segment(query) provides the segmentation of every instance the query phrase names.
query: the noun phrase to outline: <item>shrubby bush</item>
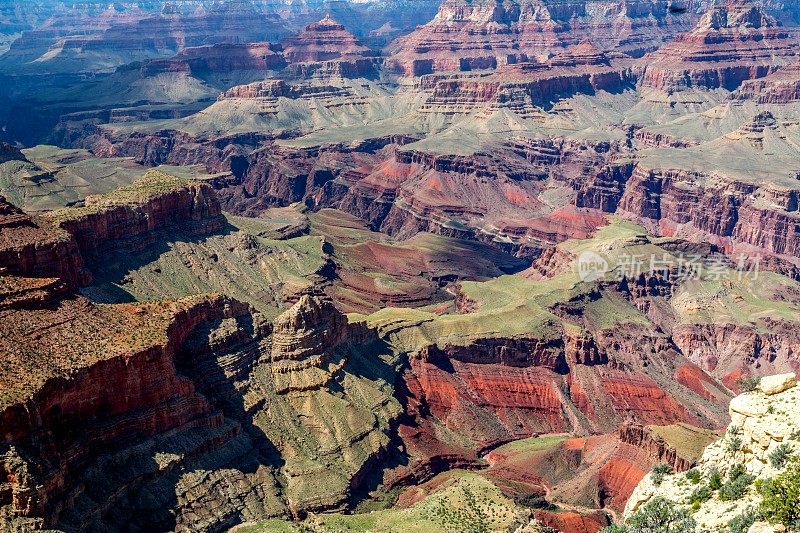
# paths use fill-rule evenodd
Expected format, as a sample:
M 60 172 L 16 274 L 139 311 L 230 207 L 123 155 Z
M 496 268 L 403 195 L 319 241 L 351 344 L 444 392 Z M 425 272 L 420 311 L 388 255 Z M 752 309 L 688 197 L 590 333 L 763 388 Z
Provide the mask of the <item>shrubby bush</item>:
M 740 451 L 742 446 L 742 440 L 739 436 L 734 436 L 728 441 L 727 448 L 727 452 L 734 453 Z
M 696 526 L 694 519 L 685 510 L 677 508 L 673 502 L 661 497 L 657 497 L 652 499 L 640 509 L 628 520 L 627 525 L 632 533 L 643 533 L 647 532 L 658 533 L 674 533 L 693 532 Z
M 719 496 L 721 501 L 731 501 L 740 499 L 748 490 L 755 477 L 747 473 L 744 464 L 737 464 L 729 472 L 727 481 L 719 488 Z
M 739 389 L 741 393 L 753 392 L 757 389 L 760 383 L 760 378 L 754 377 L 745 377 L 743 376 L 736 380 L 735 384 Z
M 774 478 L 764 483 L 763 492 L 763 498 L 759 509 L 764 518 L 773 523 L 780 523 L 788 527 L 796 529 L 800 526 L 800 459 L 795 457 L 790 460 L 786 470 Z
M 677 508 L 674 503 L 662 497 L 656 497 L 647 502 L 623 525 L 616 525 L 605 528 L 601 533 L 687 533 L 695 531 L 696 523 L 689 513 L 682 509 Z
M 534 509 L 539 509 L 555 511 L 559 508 L 549 501 L 542 495 L 534 493 L 530 493 L 522 495 L 515 498 L 516 503 L 522 506 Z
M 768 456 L 770 463 L 774 468 L 779 469 L 783 468 L 790 460 L 792 453 L 792 447 L 787 443 L 783 443 L 776 447 Z
M 651 473 L 651 478 L 655 486 L 659 486 L 663 481 L 666 474 L 670 474 L 673 470 L 671 466 L 664 464 L 657 464 L 652 467 Z
M 747 533 L 749 529 L 756 520 L 757 518 L 757 513 L 751 508 L 730 520 L 727 525 L 728 529 L 730 533 Z
M 709 480 L 708 485 L 709 489 L 713 491 L 721 488 L 722 484 L 722 479 L 721 475 L 719 471 L 716 467 L 712 467 L 709 472 Z
M 689 497 L 687 503 L 691 504 L 693 510 L 698 510 L 701 504 L 707 501 L 711 498 L 712 492 L 707 486 L 703 485 L 694 490 Z

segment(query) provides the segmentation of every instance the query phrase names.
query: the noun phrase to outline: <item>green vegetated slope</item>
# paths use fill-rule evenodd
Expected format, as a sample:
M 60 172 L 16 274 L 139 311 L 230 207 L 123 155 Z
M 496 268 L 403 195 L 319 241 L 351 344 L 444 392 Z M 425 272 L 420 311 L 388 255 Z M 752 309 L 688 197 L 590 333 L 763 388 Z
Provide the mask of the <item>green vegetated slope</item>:
M 237 533 L 298 532 L 304 531 L 323 532 L 344 531 L 363 532 L 374 531 L 387 532 L 409 532 L 428 533 L 460 531 L 506 531 L 530 523 L 530 511 L 519 506 L 506 496 L 490 481 L 479 474 L 460 470 L 454 470 L 437 477 L 438 485 L 432 494 L 407 509 L 390 509 L 368 513 L 348 515 L 338 514 L 314 516 L 300 523 L 293 523 L 281 520 L 273 520 L 254 525 L 237 528 Z
M 57 148 L 53 146 L 42 145 L 21 151 L 25 159 L 11 160 L 0 164 L 0 193 L 17 206 L 29 212 L 47 211 L 78 203 L 84 200 L 87 196 L 108 193 L 132 183 L 148 170 L 130 158 L 108 158 L 96 157 L 86 150 Z M 183 167 L 163 165 L 156 169 L 175 176 L 190 179 L 209 179 L 214 177 L 198 167 Z
M 636 256 L 642 261 L 642 271 L 648 271 L 653 257 L 660 263 L 651 265 L 658 270 L 661 262 L 680 263 L 680 254 L 667 245 L 671 240 L 651 236 L 642 228 L 631 222 L 611 216 L 610 224 L 601 228 L 592 239 L 567 241 L 557 246 L 573 257 L 573 264 L 563 273 L 548 279 L 530 279 L 520 275 L 505 275 L 483 282 L 461 282 L 462 295 L 473 303 L 471 313 L 440 315 L 415 309 L 386 308 L 370 315 L 354 317 L 379 328 L 399 350 L 409 352 L 433 342 L 463 346 L 477 338 L 535 336 L 542 338 L 560 335 L 561 327 L 569 327 L 604 330 L 630 323 L 646 326 L 652 321 L 630 301 L 614 291 L 605 291 L 597 298 L 597 284 L 580 280 L 575 263 L 582 252 L 593 251 L 609 262 L 605 279 L 611 280 L 629 271 L 630 258 Z M 729 265 L 722 268 L 721 275 L 704 268 L 699 279 L 689 279 L 678 284 L 668 304 L 677 323 L 749 324 L 757 327 L 768 319 L 795 322 L 800 318 L 800 301 L 783 297 L 796 292 L 800 285 L 782 275 L 760 271 L 757 279 L 737 271 Z M 580 301 L 581 319 L 573 321 L 558 316 L 552 311 L 559 303 Z

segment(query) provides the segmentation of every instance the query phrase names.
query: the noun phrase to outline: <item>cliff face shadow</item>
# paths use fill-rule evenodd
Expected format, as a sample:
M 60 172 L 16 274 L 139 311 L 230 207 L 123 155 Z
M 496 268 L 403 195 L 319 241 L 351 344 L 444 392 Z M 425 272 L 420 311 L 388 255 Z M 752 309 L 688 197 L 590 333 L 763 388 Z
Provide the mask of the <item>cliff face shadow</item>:
M 130 303 L 137 300 L 133 293 L 133 283 L 132 274 L 149 265 L 151 270 L 140 275 L 152 282 L 154 286 L 170 285 L 166 282 L 160 283 L 159 278 L 168 276 L 172 282 L 178 281 L 178 285 L 191 286 L 191 281 L 186 275 L 187 279 L 175 279 L 176 273 L 180 271 L 182 257 L 176 253 L 174 258 L 165 259 L 168 265 L 174 264 L 175 268 L 165 272 L 159 261 L 175 250 L 176 245 L 185 244 L 201 253 L 200 248 L 211 241 L 234 234 L 238 230 L 226 221 L 225 225 L 218 231 L 209 234 L 199 235 L 178 227 L 173 227 L 152 232 L 147 235 L 146 240 L 114 241 L 107 243 L 94 253 L 85 255 L 84 259 L 93 277 L 92 284 L 80 291 L 91 300 L 100 303 Z M 203 262 L 213 265 L 216 255 L 209 251 Z
M 177 373 L 193 382 L 195 395 L 188 394 L 186 401 L 208 402 L 210 413 L 165 434 L 131 441 L 124 451 L 125 457 L 111 457 L 119 448 L 118 443 L 92 466 L 89 478 L 94 483 L 86 483 L 82 501 L 92 503 L 103 513 L 97 516 L 89 530 L 152 533 L 187 530 L 180 517 L 189 515 L 194 524 L 202 524 L 200 530 L 210 532 L 223 531 L 252 517 L 267 518 L 285 513 L 278 474 L 284 462 L 279 451 L 264 432 L 253 422 L 253 414 L 258 408 L 246 409 L 243 398 L 249 376 L 258 359 L 258 330 L 250 313 L 233 318 L 202 323 L 189 337 L 174 357 Z M 59 528 L 67 532 L 86 530 L 80 502 L 64 513 Z M 218 346 L 208 340 L 219 328 L 233 327 L 230 321 L 235 321 L 235 332 Z

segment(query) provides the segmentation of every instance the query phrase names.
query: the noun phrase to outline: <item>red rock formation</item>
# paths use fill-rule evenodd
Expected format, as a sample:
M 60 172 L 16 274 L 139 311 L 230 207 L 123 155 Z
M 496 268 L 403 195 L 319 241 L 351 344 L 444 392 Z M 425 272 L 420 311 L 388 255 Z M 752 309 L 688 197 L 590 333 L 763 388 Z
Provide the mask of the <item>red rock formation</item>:
M 201 298 L 167 306 L 123 306 L 102 309 L 79 298 L 65 300 L 55 309 L 5 311 L 3 320 L 15 322 L 19 334 L 3 339 L 2 352 L 6 363 L 13 360 L 12 354 L 26 353 L 26 360 L 15 368 L 6 368 L 2 376 L 4 392 L 0 422 L 3 446 L 13 446 L 1 460 L 10 480 L 11 504 L 13 514 L 54 525 L 59 516 L 83 490 L 78 484 L 82 466 L 105 451 L 118 450 L 129 443 L 181 428 L 221 428 L 223 421 L 219 414 L 215 414 L 206 399 L 196 393 L 190 381 L 176 374 L 173 360 L 176 350 L 199 322 L 241 311 L 241 306 L 230 305 L 220 298 Z M 46 340 L 19 337 L 32 328 L 50 327 Z M 9 384 L 5 381 L 18 378 L 21 372 L 30 376 L 24 383 Z M 104 338 L 99 328 L 114 335 Z
M 673 448 L 666 443 L 664 439 L 654 434 L 650 427 L 627 421 L 619 427 L 618 436 L 621 442 L 632 445 L 645 451 L 654 463 L 666 464 L 672 467 L 676 471 L 680 472 L 685 471 L 692 467 L 696 463 L 697 457 L 683 457 Z
M 585 43 L 544 62 L 528 62 L 499 66 L 491 73 L 449 74 L 450 75 L 434 74 L 421 76 L 417 86 L 431 94 L 421 110 L 425 112 L 468 112 L 489 103 L 492 109 L 509 109 L 523 116 L 533 113 L 535 109 L 549 106 L 560 99 L 579 94 L 593 94 L 599 91 L 618 92 L 633 84 L 629 61 L 622 60 L 610 61 L 608 57 L 595 48 Z
M 53 221 L 54 225 L 73 236 L 83 254 L 92 254 L 110 241 L 115 241 L 117 245 L 137 247 L 143 236 L 146 243 L 148 233 L 169 227 L 179 227 L 192 233 L 202 234 L 220 230 L 224 223 L 219 204 L 212 188 L 206 184 L 179 179 L 156 172 L 151 172 L 130 186 L 118 190 L 108 195 L 86 198 L 85 207 L 78 209 L 66 209 L 49 213 L 44 216 Z
M 691 227 L 693 236 L 686 232 L 682 236 L 693 240 L 702 239 L 729 247 L 733 243 L 745 243 L 774 254 L 793 256 L 800 256 L 800 228 L 795 225 L 798 190 L 774 190 L 768 185 L 761 187 L 758 183 L 744 182 L 730 178 L 715 180 L 711 174 L 666 168 L 649 168 L 641 164 L 632 169 L 628 166 L 613 173 L 601 172 L 579 185 L 578 206 L 596 208 L 610 212 L 622 211 L 640 219 L 655 221 L 654 231 L 672 236 L 675 227 L 682 225 Z M 771 116 L 759 115 L 746 129 L 755 130 L 770 126 L 765 122 L 774 121 Z M 769 195 L 778 207 L 770 207 L 758 201 L 760 195 Z
M 289 63 L 331 61 L 329 60 L 374 57 L 379 54 L 363 44 L 341 24 L 326 15 L 322 20 L 306 27 L 301 33 L 283 40 L 284 55 Z
M 760 104 L 785 104 L 800 101 L 800 65 L 795 64 L 783 67 L 766 77 L 759 79 L 745 81 L 733 96 L 738 99 L 752 100 Z
M 48 218 L 28 216 L 0 196 L 0 274 L 13 274 L 25 277 L 49 277 L 62 278 L 68 287 L 75 288 L 91 281 L 91 275 L 85 266 L 76 241 L 73 235 L 59 228 Z
M 691 24 L 691 15 L 686 13 L 669 13 L 667 6 L 640 2 L 628 2 L 610 7 L 606 4 L 595 7 L 593 1 L 550 3 L 539 0 L 526 0 L 498 3 L 485 1 L 479 2 L 465 2 L 461 0 L 449 0 L 443 3 L 435 19 L 409 35 L 395 41 L 390 48 L 389 65 L 408 76 L 418 76 L 430 73 L 489 69 L 539 59 L 545 59 L 567 47 L 578 45 L 587 38 L 607 50 L 615 49 L 635 55 L 639 55 L 656 47 L 661 41 Z
M 598 332 L 596 336 L 565 334 L 564 338 L 546 339 L 477 339 L 467 346 L 429 346 L 411 359 L 409 369 L 404 377 L 407 412 L 423 431 L 429 420 L 437 420 L 452 431 L 469 438 L 480 449 L 538 433 L 614 431 L 624 419 L 633 418 L 643 424 L 696 423 L 710 415 L 712 424 L 720 424 L 724 418 L 705 409 L 708 397 L 718 402 L 728 397 L 726 391 L 697 368 L 698 376 L 708 387 L 698 391 L 689 386 L 679 392 L 660 384 L 672 381 L 675 370 L 662 374 L 646 361 L 652 353 L 660 365 L 675 368 L 686 364 L 686 360 L 659 334 L 643 337 L 640 329 L 628 327 Z
M 642 85 L 670 92 L 686 88 L 699 87 L 709 89 L 723 88 L 733 90 L 746 80 L 767 76 L 783 64 L 795 62 L 796 46 L 792 31 L 779 27 L 775 19 L 766 14 L 761 4 L 750 0 L 728 0 L 721 5 L 712 6 L 693 31 L 679 36 L 674 40 L 643 59 L 644 71 L 641 80 Z
M 682 325 L 675 328 L 673 335 L 676 344 L 687 357 L 707 373 L 716 377 L 733 390 L 737 378 L 744 374 L 766 375 L 798 370 L 800 366 L 800 340 L 794 327 L 788 324 L 774 321 L 768 321 L 769 330 L 762 332 L 749 325 L 738 326 L 731 324 Z
M 590 514 L 583 514 L 573 511 L 554 511 L 538 510 L 534 512 L 535 518 L 545 525 L 564 533 L 596 533 L 609 525 L 607 516 L 603 512 L 598 512 Z
M 236 72 L 237 71 L 280 71 L 286 66 L 281 47 L 270 43 L 226 44 L 220 44 L 186 48 L 170 59 L 155 59 L 144 62 L 137 62 L 119 67 L 117 71 L 122 72 L 130 70 L 140 70 L 143 76 L 152 76 L 165 72 L 187 72 L 196 76 Z
M 633 489 L 655 463 L 667 464 L 680 471 L 688 469 L 697 459 L 704 446 L 717 438 L 713 432 L 681 424 L 673 426 L 644 426 L 625 420 L 617 432 L 587 437 L 560 437 L 552 434 L 539 441 L 532 440 L 529 447 L 524 441 L 500 447 L 488 453 L 485 457 L 489 464 L 486 475 L 512 490 L 547 494 L 548 501 L 569 508 L 577 508 L 581 512 L 570 515 L 566 526 L 582 532 L 581 527 L 592 527 L 585 521 L 595 515 L 584 509 L 605 509 L 615 513 L 620 513 Z M 665 441 L 661 434 L 665 434 L 679 444 L 680 450 Z

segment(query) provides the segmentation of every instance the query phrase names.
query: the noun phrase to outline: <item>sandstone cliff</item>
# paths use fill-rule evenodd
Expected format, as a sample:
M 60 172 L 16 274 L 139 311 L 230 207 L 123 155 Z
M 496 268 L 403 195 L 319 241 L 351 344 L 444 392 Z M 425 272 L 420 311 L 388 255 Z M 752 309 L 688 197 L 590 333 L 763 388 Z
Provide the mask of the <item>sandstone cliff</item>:
M 442 4 L 436 17 L 429 23 L 390 45 L 389 65 L 408 76 L 418 76 L 429 73 L 492 69 L 511 64 L 545 59 L 588 38 L 606 50 L 616 49 L 633 56 L 640 56 L 692 23 L 692 14 L 680 10 L 670 11 L 667 3 L 631 2 L 612 4 L 597 2 L 550 2 L 542 0 L 530 0 L 501 2 L 449 0 Z
M 796 54 L 792 30 L 780 27 L 774 18 L 768 15 L 761 4 L 747 0 L 729 0 L 722 4 L 711 7 L 692 31 L 681 35 L 655 52 L 646 57 L 641 83 L 645 86 L 671 92 L 693 88 L 717 89 L 722 88 L 733 90 L 746 80 L 765 77 L 783 64 L 793 63 Z
M 104 245 L 112 241 L 117 245 L 137 247 L 137 240 L 146 239 L 149 233 L 170 227 L 179 227 L 192 233 L 201 234 L 220 230 L 224 223 L 219 204 L 210 186 L 197 182 L 192 182 L 156 171 L 151 171 L 143 177 L 132 184 L 105 195 L 86 198 L 84 207 L 59 210 L 44 215 L 53 224 L 73 236 L 83 254 L 93 254 Z

